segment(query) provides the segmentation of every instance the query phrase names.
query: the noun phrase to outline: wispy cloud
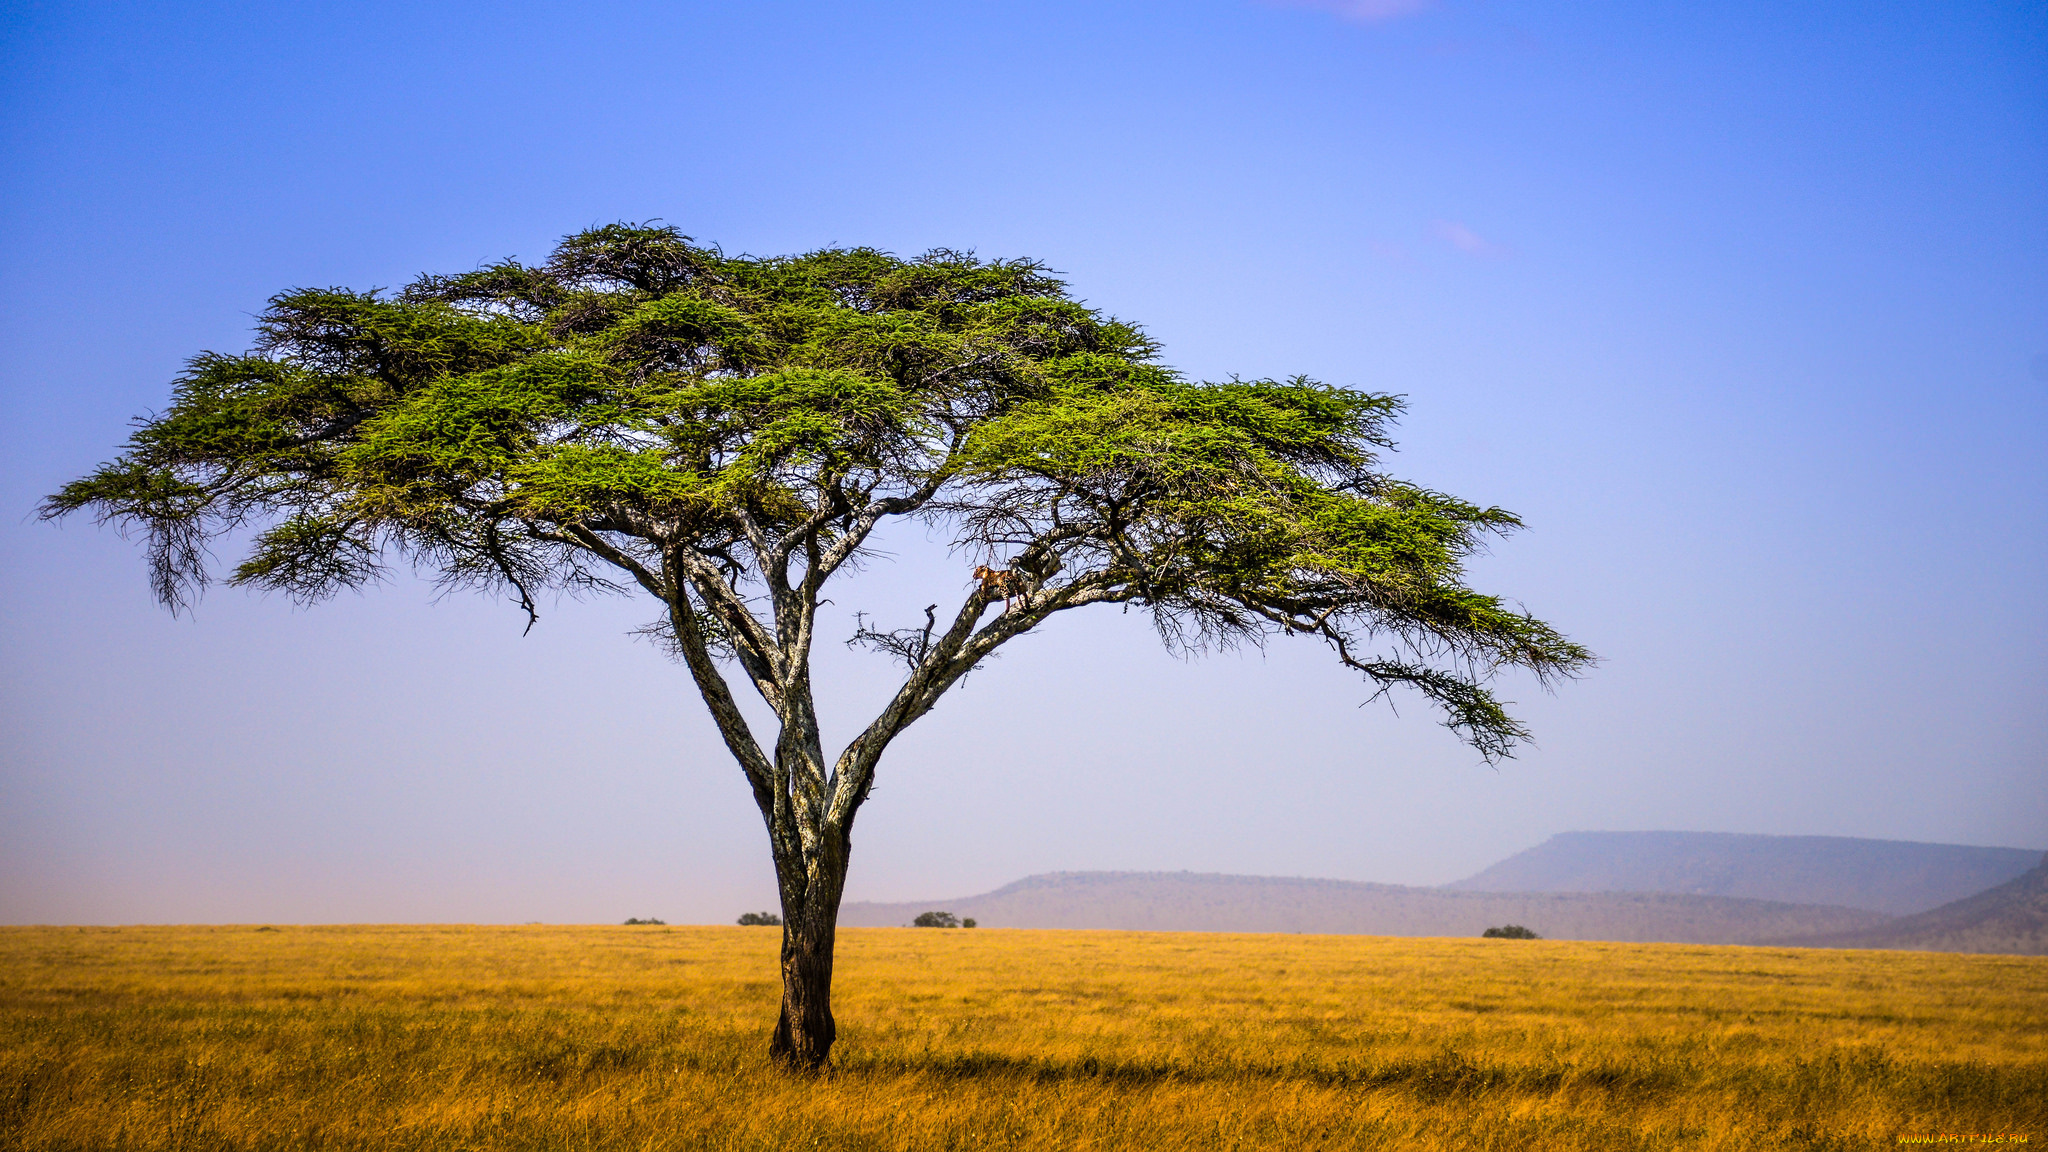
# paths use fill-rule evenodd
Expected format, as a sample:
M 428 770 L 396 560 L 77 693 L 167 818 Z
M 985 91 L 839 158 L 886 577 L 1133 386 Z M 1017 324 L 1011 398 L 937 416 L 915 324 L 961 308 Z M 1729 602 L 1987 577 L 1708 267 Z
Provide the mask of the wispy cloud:
M 1264 0 L 1273 6 L 1314 9 L 1331 13 L 1347 21 L 1357 23 L 1377 23 L 1418 13 L 1432 6 L 1435 0 Z
M 1511 254 L 1512 250 L 1506 246 L 1488 240 L 1461 223 L 1439 219 L 1434 226 L 1434 232 L 1442 239 L 1467 255 L 1486 257 L 1502 257 Z

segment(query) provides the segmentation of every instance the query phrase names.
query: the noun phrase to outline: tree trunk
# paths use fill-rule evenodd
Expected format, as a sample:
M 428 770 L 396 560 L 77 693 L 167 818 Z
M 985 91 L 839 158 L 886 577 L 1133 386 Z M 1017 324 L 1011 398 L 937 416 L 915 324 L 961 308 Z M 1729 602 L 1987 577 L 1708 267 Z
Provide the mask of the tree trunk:
M 771 1044 L 771 1055 L 793 1071 L 818 1072 L 828 1067 L 830 1050 L 836 1038 L 836 1027 L 831 1008 L 831 987 L 839 884 L 814 885 L 803 908 L 786 908 L 781 956 L 783 992 L 780 1014 Z

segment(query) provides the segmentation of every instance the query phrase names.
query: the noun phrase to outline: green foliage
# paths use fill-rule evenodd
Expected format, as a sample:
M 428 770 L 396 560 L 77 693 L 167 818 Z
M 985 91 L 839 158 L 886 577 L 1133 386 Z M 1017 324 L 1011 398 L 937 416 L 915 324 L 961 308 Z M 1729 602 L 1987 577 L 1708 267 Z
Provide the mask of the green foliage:
M 922 928 L 955 928 L 962 927 L 962 922 L 950 912 L 940 911 L 927 911 L 919 914 L 912 920 L 912 926 Z
M 1511 924 L 1499 927 L 1489 927 L 1482 932 L 1482 938 L 1521 939 L 1540 939 L 1537 933 L 1521 925 Z
M 961 920 L 961 927 L 970 929 L 978 926 L 976 919 L 971 917 Z
M 629 918 L 622 923 L 628 926 L 645 926 L 664 925 L 665 921 L 658 918 Z
M 1462 564 L 1489 539 L 1520 527 L 1515 516 L 1397 480 L 1377 470 L 1402 400 L 1296 379 L 1195 382 L 1162 365 L 1143 331 L 1080 304 L 1042 264 L 938 250 L 910 260 L 870 249 L 832 249 L 781 258 L 732 257 L 664 227 L 615 224 L 567 237 L 547 263 L 424 277 L 394 296 L 333 289 L 288 291 L 270 300 L 250 353 L 194 357 L 165 412 L 140 422 L 121 457 L 46 500 L 48 518 L 81 510 L 146 532 L 154 591 L 178 611 L 208 583 L 208 544 L 233 531 L 253 534 L 230 580 L 311 602 L 379 579 L 395 558 L 454 586 L 506 590 L 533 619 L 541 591 L 643 589 L 664 601 L 668 642 L 749 660 L 755 682 L 780 675 L 777 643 L 745 615 L 743 585 L 799 581 L 802 602 L 776 603 L 773 629 L 806 632 L 820 582 L 865 550 L 867 533 L 885 516 L 917 516 L 949 529 L 963 551 L 1030 575 L 1029 587 L 973 599 L 961 617 L 971 626 L 989 602 L 1025 605 L 980 642 L 928 627 L 917 655 L 927 678 L 890 723 L 906 724 L 989 649 L 1057 611 L 1099 602 L 1146 608 L 1169 644 L 1187 650 L 1291 634 L 1318 637 L 1375 689 L 1417 689 L 1488 759 L 1507 755 L 1526 734 L 1486 685 L 1501 667 L 1522 667 L 1544 682 L 1585 668 L 1591 654 L 1510 602 L 1465 587 Z
M 748 912 L 741 915 L 736 922 L 741 926 L 778 926 L 782 925 L 782 919 L 778 914 L 771 912 Z

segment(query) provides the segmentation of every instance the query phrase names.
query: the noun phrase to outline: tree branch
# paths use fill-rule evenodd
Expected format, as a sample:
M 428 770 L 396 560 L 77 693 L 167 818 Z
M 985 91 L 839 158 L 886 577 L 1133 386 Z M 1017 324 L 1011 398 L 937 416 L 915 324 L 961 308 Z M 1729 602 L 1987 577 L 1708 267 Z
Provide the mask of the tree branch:
M 741 767 L 766 824 L 780 874 L 785 863 L 800 860 L 801 846 L 794 834 L 786 807 L 786 789 L 780 787 L 774 766 L 764 754 L 718 669 L 687 597 L 678 586 L 676 595 L 667 599 L 670 623 L 692 677 L 728 748 Z
M 677 568 L 704 601 L 707 610 L 719 619 L 733 639 L 734 649 L 763 698 L 780 715 L 783 710 L 784 671 L 779 644 L 757 618 L 715 565 L 694 549 L 676 545 L 668 550 L 667 562 Z
M 976 631 L 975 626 L 993 600 L 987 589 L 977 586 L 956 614 L 950 628 L 929 650 L 876 719 L 847 746 L 835 763 L 826 820 L 831 827 L 845 831 L 871 788 L 875 766 L 889 743 L 906 728 L 931 710 L 944 692 L 1007 641 L 1029 631 L 1055 613 L 1092 604 L 1128 599 L 1137 592 L 1112 576 L 1097 573 L 1038 594 L 1027 594 L 1025 602 Z
M 583 547 L 632 576 L 642 587 L 666 603 L 672 599 L 675 591 L 673 585 L 584 525 L 572 522 L 563 524 L 565 535 L 549 532 L 536 526 L 531 527 L 537 537 Z

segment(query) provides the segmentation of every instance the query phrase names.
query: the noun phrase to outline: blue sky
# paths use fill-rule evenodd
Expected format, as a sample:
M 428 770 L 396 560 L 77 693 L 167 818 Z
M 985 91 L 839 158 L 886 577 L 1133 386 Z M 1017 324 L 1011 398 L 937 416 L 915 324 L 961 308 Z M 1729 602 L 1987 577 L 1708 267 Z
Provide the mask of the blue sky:
M 778 254 L 840 243 L 1044 258 L 1089 302 L 1147 327 L 1191 376 L 1307 375 L 1408 396 L 1397 473 L 1523 515 L 1531 527 L 1474 566 L 1478 586 L 1518 597 L 1606 659 L 1555 696 L 1509 681 L 1539 745 L 1489 770 L 1411 701 L 1360 709 L 1361 686 L 1306 646 L 1177 662 L 1134 616 L 1073 616 L 1018 645 L 900 742 L 862 819 L 850 895 L 887 899 L 968 894 L 1038 870 L 1143 867 L 1441 883 L 1563 830 L 1652 828 L 1849 835 L 2048 848 L 2048 11 L 2033 3 L 1195 3 L 1 5 L 0 324 L 0 921 L 728 919 L 773 894 L 760 823 L 680 671 L 625 634 L 651 613 L 630 602 L 562 603 L 527 637 L 515 609 L 405 581 L 312 610 L 225 590 L 179 621 L 150 604 L 136 547 L 86 522 L 36 523 L 35 500 L 105 458 L 195 351 L 241 349 L 266 296 L 294 285 L 388 286 L 510 255 L 539 258 L 561 234 L 599 222 L 660 218 L 731 251 Z M 959 588 L 967 563 L 918 533 L 840 602 L 904 614 Z M 880 691 L 881 663 L 825 645 L 827 720 L 846 732 Z

